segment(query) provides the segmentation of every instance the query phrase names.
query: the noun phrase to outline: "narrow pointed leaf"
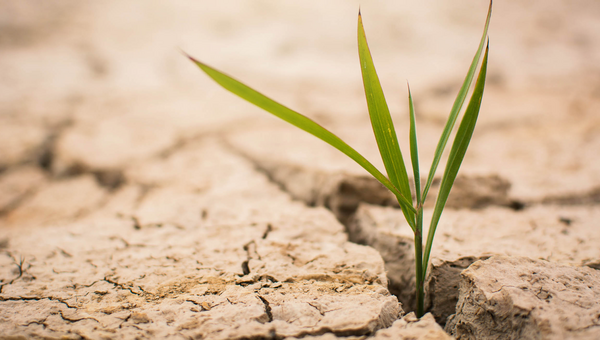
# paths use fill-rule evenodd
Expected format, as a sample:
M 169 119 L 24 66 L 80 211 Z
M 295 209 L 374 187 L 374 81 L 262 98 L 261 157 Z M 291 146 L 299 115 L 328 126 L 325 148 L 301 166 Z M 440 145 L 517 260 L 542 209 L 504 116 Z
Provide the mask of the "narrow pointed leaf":
M 446 166 L 440 187 L 429 230 L 425 249 L 424 258 L 425 274 L 436 229 L 440 219 L 443 210 L 460 167 L 463 160 L 474 130 L 480 109 L 486 79 L 489 44 L 486 48 L 481 67 L 472 96 L 470 100 L 454 140 Z
M 467 75 L 462 85 L 456 98 L 434 154 L 434 159 L 431 166 L 423 193 L 423 201 L 426 200 L 429 190 L 433 182 L 434 177 L 442 155 L 454 126 L 457 119 L 458 115 L 462 108 L 475 74 L 477 65 L 479 61 L 484 48 L 492 12 L 492 2 L 491 0 L 486 21 L 478 49 L 469 68 Z
M 409 135 L 410 143 L 411 161 L 412 163 L 415 188 L 417 205 L 420 206 L 422 204 L 421 195 L 420 170 L 419 163 L 418 148 L 416 128 L 416 120 L 413 101 L 410 89 L 408 85 L 409 101 L 410 123 L 410 128 Z
M 380 171 L 354 149 L 338 137 L 307 117 L 288 108 L 280 104 L 223 73 L 189 56 L 187 57 L 210 77 L 225 89 L 293 125 L 313 135 L 329 144 L 345 154 L 355 161 L 393 193 L 397 196 L 400 202 L 405 209 L 415 212 L 411 202 L 406 198 L 402 194 Z
M 380 153 L 390 180 L 400 191 L 403 196 L 407 198 L 412 202 L 412 197 L 408 180 L 407 172 L 399 146 L 395 130 L 383 92 L 373 62 L 368 46 L 364 30 L 360 13 L 359 12 L 358 23 L 358 45 L 361 69 L 370 118 Z M 414 215 L 408 210 L 403 207 L 403 211 L 409 224 L 414 224 Z

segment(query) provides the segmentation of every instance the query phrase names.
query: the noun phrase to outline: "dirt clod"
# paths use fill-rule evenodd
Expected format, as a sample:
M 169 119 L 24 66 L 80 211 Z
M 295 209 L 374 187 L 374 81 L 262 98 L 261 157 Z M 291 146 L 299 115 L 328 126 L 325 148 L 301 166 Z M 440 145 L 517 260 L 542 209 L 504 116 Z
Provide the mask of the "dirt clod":
M 600 313 L 600 272 L 590 268 L 578 268 L 519 257 L 495 256 L 487 260 L 474 263 L 461 274 L 460 294 L 455 315 L 450 317 L 446 330 L 459 339 L 594 339 L 600 337 L 600 325 L 597 317 Z

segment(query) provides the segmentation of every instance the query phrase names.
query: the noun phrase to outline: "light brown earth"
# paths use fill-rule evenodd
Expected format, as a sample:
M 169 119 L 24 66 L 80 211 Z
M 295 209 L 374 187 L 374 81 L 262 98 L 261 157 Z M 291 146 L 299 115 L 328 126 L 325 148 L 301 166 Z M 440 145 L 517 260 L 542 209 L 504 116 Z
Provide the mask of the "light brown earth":
M 130 339 L 137 338 L 347 338 L 440 339 L 448 337 L 432 318 L 444 325 L 459 300 L 459 308 L 445 328 L 459 338 L 495 339 L 512 334 L 531 339 L 600 338 L 597 305 L 582 305 L 548 327 L 533 327 L 556 319 L 562 304 L 542 306 L 528 294 L 499 296 L 490 280 L 498 273 L 541 271 L 544 280 L 518 275 L 500 287 L 519 285 L 572 297 L 564 302 L 597 298 L 595 284 L 600 263 L 600 34 L 600 3 L 594 0 L 538 0 L 526 2 L 495 2 L 490 33 L 489 75 L 479 122 L 434 244 L 428 301 L 432 314 L 417 322 L 410 314 L 412 293 L 411 234 L 389 195 L 360 168 L 331 147 L 226 93 L 181 55 L 180 49 L 232 75 L 331 129 L 382 169 L 366 111 L 356 48 L 356 14 L 360 5 L 370 46 L 404 151 L 408 153 L 406 79 L 410 84 L 416 105 L 422 168 L 427 169 L 447 114 L 479 40 L 488 4 L 475 0 L 402 2 L 354 1 L 110 1 L 106 2 L 7 0 L 0 2 L 0 338 Z M 520 312 L 488 307 L 498 301 L 521 308 Z M 506 315 L 522 315 L 523 324 Z

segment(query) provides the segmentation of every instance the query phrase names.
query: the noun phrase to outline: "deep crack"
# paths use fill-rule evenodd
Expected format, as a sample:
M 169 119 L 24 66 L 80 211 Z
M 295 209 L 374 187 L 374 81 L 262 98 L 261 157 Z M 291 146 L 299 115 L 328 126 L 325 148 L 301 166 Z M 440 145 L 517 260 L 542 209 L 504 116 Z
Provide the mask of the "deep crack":
M 266 228 L 261 238 L 264 239 L 266 239 L 271 231 L 273 231 L 273 228 L 271 224 L 269 223 L 268 223 Z
M 243 274 L 244 276 L 250 274 L 249 264 L 249 260 L 244 260 L 241 265 Z
M 269 302 L 265 298 L 260 295 L 257 295 L 257 296 L 262 302 L 264 306 L 265 312 L 268 318 L 268 322 L 272 322 L 273 321 L 273 317 L 271 308 Z
M 249 262 L 252 258 L 252 254 L 250 254 L 254 251 L 257 255 L 260 260 L 260 256 L 256 253 L 256 243 L 253 239 L 247 243 L 243 245 L 243 249 L 246 253 L 246 260 L 243 261 L 241 265 L 243 276 L 250 274 Z

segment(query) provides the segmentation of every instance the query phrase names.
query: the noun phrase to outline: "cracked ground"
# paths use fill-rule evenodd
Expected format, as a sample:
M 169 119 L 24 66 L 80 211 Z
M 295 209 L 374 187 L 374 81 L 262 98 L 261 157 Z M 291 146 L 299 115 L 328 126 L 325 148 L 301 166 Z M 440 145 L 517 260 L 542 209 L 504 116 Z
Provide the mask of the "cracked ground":
M 282 3 L 249 0 L 224 3 L 200 1 L 30 1 L 8 0 L 0 3 L 0 294 L 0 336 L 85 339 L 186 338 L 384 337 L 408 331 L 416 321 L 401 315 L 412 310 L 412 237 L 390 194 L 337 151 L 223 91 L 180 54 L 180 49 L 222 70 L 322 124 L 383 169 L 369 123 L 361 82 L 355 40 L 357 1 Z M 456 309 L 460 272 L 474 262 L 496 255 L 524 256 L 576 267 L 600 268 L 600 157 L 600 39 L 597 35 L 600 11 L 597 1 L 538 0 L 525 4 L 496 2 L 492 18 L 489 74 L 480 120 L 438 231 L 432 261 L 428 308 L 441 326 Z M 427 168 L 448 112 L 479 39 L 488 4 L 463 0 L 455 2 L 429 1 L 418 4 L 366 1 L 360 3 L 372 53 L 396 124 L 402 150 L 408 151 L 406 79 L 410 81 L 416 105 L 422 168 Z M 448 336 L 432 321 L 426 325 L 441 338 Z

